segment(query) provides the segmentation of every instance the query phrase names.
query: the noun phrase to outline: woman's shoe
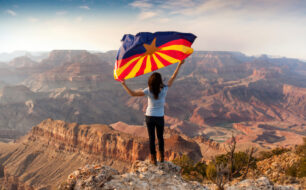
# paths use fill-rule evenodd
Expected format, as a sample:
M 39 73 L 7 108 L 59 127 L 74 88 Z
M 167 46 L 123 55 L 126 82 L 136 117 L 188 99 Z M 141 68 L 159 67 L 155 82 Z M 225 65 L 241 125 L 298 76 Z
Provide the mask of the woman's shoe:
M 156 165 L 157 165 L 157 162 L 156 155 L 150 155 L 150 163 Z

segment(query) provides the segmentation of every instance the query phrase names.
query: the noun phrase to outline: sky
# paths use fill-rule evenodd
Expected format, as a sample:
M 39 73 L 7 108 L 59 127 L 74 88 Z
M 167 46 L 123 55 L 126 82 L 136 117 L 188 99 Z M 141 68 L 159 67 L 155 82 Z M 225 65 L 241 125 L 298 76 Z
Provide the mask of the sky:
M 123 34 L 135 34 L 139 32 L 174 31 L 193 33 L 198 37 L 192 47 L 198 51 L 238 51 L 250 55 L 257 55 L 266 54 L 274 56 L 297 58 L 306 60 L 306 0 L 150 0 L 42 0 L 0 0 L 0 52 L 10 52 L 18 50 L 37 51 L 48 51 L 56 49 L 82 49 L 99 51 L 118 50 L 121 44 Z

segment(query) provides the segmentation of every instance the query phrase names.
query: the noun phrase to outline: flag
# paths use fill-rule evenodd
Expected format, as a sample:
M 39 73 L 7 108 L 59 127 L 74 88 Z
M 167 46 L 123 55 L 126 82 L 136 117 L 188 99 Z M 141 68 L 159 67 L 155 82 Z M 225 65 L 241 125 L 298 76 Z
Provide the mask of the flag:
M 136 77 L 156 70 L 181 61 L 186 58 L 194 52 L 191 46 L 194 41 L 196 36 L 190 33 L 168 32 L 158 32 L 152 33 L 146 32 L 142 32 L 135 35 L 127 34 L 123 36 L 122 40 L 122 44 L 118 52 L 114 69 L 114 78 L 120 81 L 124 79 L 128 79 Z

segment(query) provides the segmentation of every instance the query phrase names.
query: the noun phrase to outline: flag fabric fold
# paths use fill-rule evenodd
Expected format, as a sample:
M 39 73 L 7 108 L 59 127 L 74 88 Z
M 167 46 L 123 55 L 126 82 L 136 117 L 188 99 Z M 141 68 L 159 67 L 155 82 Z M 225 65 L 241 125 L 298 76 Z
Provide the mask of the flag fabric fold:
M 136 77 L 156 70 L 181 61 L 186 58 L 194 52 L 191 46 L 194 41 L 196 36 L 190 33 L 170 32 L 158 32 L 152 33 L 146 32 L 142 32 L 135 35 L 127 34 L 123 36 L 122 40 L 122 44 L 118 52 L 114 69 L 114 78 L 119 81 Z

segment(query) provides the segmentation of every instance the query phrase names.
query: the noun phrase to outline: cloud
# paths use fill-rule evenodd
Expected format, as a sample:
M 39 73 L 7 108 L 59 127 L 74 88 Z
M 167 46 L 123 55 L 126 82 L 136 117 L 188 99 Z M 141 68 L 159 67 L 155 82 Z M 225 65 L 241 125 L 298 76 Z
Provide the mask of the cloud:
M 138 16 L 139 19 L 142 20 L 148 19 L 153 17 L 157 15 L 157 12 L 153 11 L 152 12 L 152 7 L 154 7 L 156 6 L 151 3 L 150 3 L 146 0 L 137 0 L 129 4 L 131 7 L 136 8 L 140 10 L 140 14 Z
M 247 0 L 157 0 L 149 2 L 136 0 L 128 5 L 133 7 L 138 8 L 142 11 L 150 9 L 153 10 L 157 10 L 165 15 L 171 15 L 175 14 L 177 15 L 192 16 L 218 14 L 220 15 L 225 14 L 245 14 L 253 16 L 258 16 L 262 17 L 267 16 L 274 16 L 288 14 L 288 16 L 296 15 L 301 14 L 305 16 L 306 10 L 306 1 L 298 0 L 255 0 L 251 1 Z
M 153 5 L 152 4 L 147 2 L 148 1 L 142 1 L 136 0 L 138 1 L 135 1 L 129 4 L 131 6 L 136 8 L 145 9 L 151 8 Z
M 5 11 L 6 13 L 12 16 L 16 16 L 18 14 L 16 12 L 10 9 L 9 9 Z
M 86 5 L 82 5 L 84 6 L 79 6 L 79 8 L 87 10 L 90 10 L 90 7 Z
M 187 32 L 191 32 L 197 35 L 198 39 L 194 42 L 194 47 L 199 50 L 218 50 L 241 51 L 248 54 L 259 54 L 264 53 L 278 55 L 284 55 L 294 57 L 304 57 L 305 47 L 302 42 L 306 40 L 305 34 L 306 28 L 304 24 L 306 21 L 306 1 L 296 0 L 286 1 L 288 0 L 255 0 L 251 1 L 247 0 L 164 0 L 144 1 L 144 2 L 136 0 L 128 5 L 139 10 L 138 20 L 134 23 L 136 31 L 145 30 L 151 31 L 168 30 Z M 145 20 L 150 18 L 150 22 Z
M 171 9 L 175 10 L 184 8 L 193 7 L 193 8 L 197 6 L 200 3 L 198 3 L 194 0 L 167 0 L 160 3 L 159 7 L 165 9 Z
M 67 11 L 58 11 L 57 10 L 56 15 L 60 16 L 68 14 L 67 13 Z
M 136 33 L 140 31 L 170 31 L 191 32 L 198 36 L 193 46 L 195 50 L 219 50 L 240 51 L 252 55 L 261 53 L 294 57 L 306 58 L 305 54 L 306 50 L 305 42 L 306 38 L 306 1 L 301 0 L 231 0 L 145 0 L 123 0 L 124 4 L 112 13 L 101 11 L 101 15 L 110 15 L 105 17 L 94 15 L 77 15 L 72 11 L 77 9 L 80 13 L 91 12 L 79 7 L 83 5 L 89 5 L 92 10 L 97 8 L 88 1 L 81 1 L 77 4 L 73 4 L 72 9 L 58 8 L 50 16 L 52 21 L 29 13 L 26 17 L 20 18 L 21 12 L 12 6 L 4 9 L 2 13 L 11 17 L 5 10 L 10 9 L 18 12 L 17 17 L 20 24 L 12 24 L 5 21 L 6 17 L 0 17 L 0 23 L 6 27 L 1 27 L 0 40 L 2 44 L 0 50 L 13 50 L 17 47 L 24 49 L 33 48 L 37 50 L 47 49 L 67 49 L 71 48 L 100 49 L 106 50 L 117 49 L 121 44 L 120 39 L 124 33 Z
M 151 18 L 157 15 L 157 13 L 152 11 L 144 11 L 140 13 L 139 18 L 139 19 L 143 20 Z

